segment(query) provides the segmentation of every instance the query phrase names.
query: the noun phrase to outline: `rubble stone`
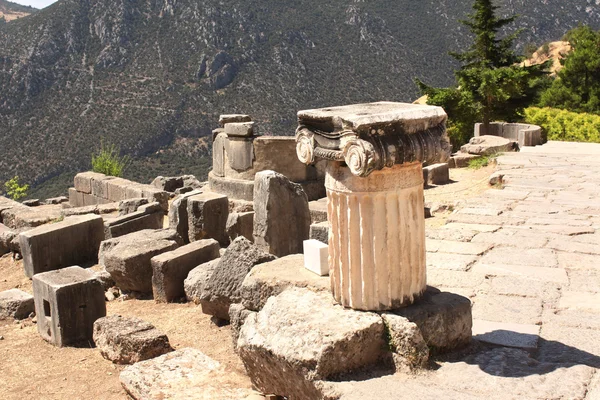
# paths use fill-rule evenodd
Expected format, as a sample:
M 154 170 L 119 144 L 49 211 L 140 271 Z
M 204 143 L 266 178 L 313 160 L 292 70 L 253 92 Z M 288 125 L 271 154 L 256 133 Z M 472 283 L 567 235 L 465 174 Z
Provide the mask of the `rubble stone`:
M 124 318 L 118 315 L 99 318 L 94 324 L 93 339 L 102 356 L 106 359 L 118 364 L 132 364 L 159 356 L 172 351 L 168 338 L 151 324 L 136 318 Z
M 34 297 L 31 295 L 19 289 L 11 289 L 6 291 L 0 292 L 0 319 L 5 318 L 25 319 L 35 310 L 34 301 Z
M 188 234 L 190 242 L 198 240 L 211 238 L 217 240 L 221 245 L 225 246 L 229 243 L 226 234 L 226 227 L 229 210 L 229 202 L 226 196 L 212 192 L 208 192 L 187 197 L 188 230 Z
M 202 264 L 201 264 L 190 271 L 187 277 L 184 281 L 184 289 L 187 300 L 196 304 L 200 304 L 200 296 L 209 280 L 220 261 L 220 257 L 213 260 Z
M 461 152 L 475 155 L 486 156 L 503 152 L 512 151 L 514 146 L 512 141 L 502 137 L 490 135 L 484 135 L 471 138 L 468 144 L 461 146 Z
M 254 193 L 255 212 L 254 225 L 254 242 L 266 251 L 279 257 L 291 254 L 302 253 L 303 241 L 309 238 L 311 219 L 308 203 L 308 199 L 301 186 L 291 182 L 284 176 L 273 171 L 263 171 L 256 174 Z
M 231 241 L 240 236 L 244 237 L 250 241 L 254 240 L 253 236 L 254 220 L 254 211 L 250 211 L 248 212 L 230 213 L 228 217 L 226 228 L 227 235 Z
M 169 222 L 169 228 L 176 231 L 183 239 L 187 243 L 189 243 L 189 235 L 188 214 L 187 210 L 189 197 L 203 193 L 199 190 L 194 190 L 192 191 L 181 195 L 174 199 L 169 210 L 168 216 Z
M 393 352 L 394 363 L 397 370 L 411 370 L 425 367 L 429 358 L 429 349 L 417 325 L 405 318 L 394 314 L 387 313 L 383 313 L 382 316 L 386 329 L 388 337 L 388 344 Z

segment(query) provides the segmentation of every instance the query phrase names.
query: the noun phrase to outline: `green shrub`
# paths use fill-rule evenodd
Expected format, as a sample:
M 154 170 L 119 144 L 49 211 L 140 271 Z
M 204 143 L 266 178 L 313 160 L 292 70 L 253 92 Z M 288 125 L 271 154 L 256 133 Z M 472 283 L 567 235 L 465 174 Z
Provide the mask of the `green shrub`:
M 484 156 L 470 160 L 468 164 L 468 168 L 471 169 L 477 170 L 481 168 L 486 167 L 491 164 L 494 163 L 499 154 L 495 153 L 490 155 Z
M 15 176 L 4 184 L 5 189 L 8 196 L 14 200 L 17 201 L 27 196 L 27 192 L 29 188 L 29 184 L 21 185 L 19 183 L 19 177 Z
M 97 154 L 92 155 L 92 171 L 110 176 L 121 177 L 124 170 L 130 162 L 130 158 L 127 156 L 120 156 L 120 152 L 115 145 L 106 145 L 102 142 L 101 148 Z
M 551 108 L 544 108 L 530 107 L 525 110 L 525 121 L 528 123 L 541 126 L 545 132 L 548 140 L 563 141 L 586 142 L 591 142 L 600 143 L 600 115 L 585 113 L 580 113 Z

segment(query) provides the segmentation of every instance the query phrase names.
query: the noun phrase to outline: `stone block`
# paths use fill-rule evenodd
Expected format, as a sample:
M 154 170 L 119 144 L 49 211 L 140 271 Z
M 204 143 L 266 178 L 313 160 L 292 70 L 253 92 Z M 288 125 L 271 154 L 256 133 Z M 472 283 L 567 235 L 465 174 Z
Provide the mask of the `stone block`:
M 60 220 L 62 216 L 62 207 L 57 205 L 53 206 L 35 207 L 29 207 L 21 205 L 20 207 L 14 207 L 8 210 L 2 211 L 2 218 L 3 224 L 12 229 L 17 230 L 23 228 L 33 228 Z
M 102 174 L 97 174 L 99 175 L 94 175 L 91 179 L 91 193 L 88 195 L 92 195 L 98 198 L 108 199 L 108 181 L 117 178 L 112 176 L 106 176 Z M 83 192 L 87 195 L 88 193 Z
M 229 122 L 224 125 L 224 130 L 225 134 L 229 137 L 236 137 L 249 138 L 254 136 L 255 124 L 254 122 Z M 230 160 L 231 162 L 231 155 Z
M 253 145 L 252 141 L 250 140 L 235 138 L 229 138 L 229 142 L 227 156 L 229 163 L 229 167 L 237 171 L 245 171 L 252 168 L 254 156 Z
M 102 269 L 102 270 L 94 272 L 94 275 L 97 280 L 100 281 L 104 291 L 108 290 L 109 289 L 115 285 L 115 283 L 111 275 L 104 269 Z
M 293 182 L 304 182 L 317 180 L 319 176 L 317 169 L 313 166 L 309 166 L 299 161 L 296 152 L 296 142 L 294 136 L 261 136 L 255 138 L 253 142 L 255 160 L 253 166 L 254 174 L 262 171 L 271 170 L 283 175 Z M 272 156 L 277 153 L 277 157 Z M 247 178 L 252 180 L 252 177 Z
M 104 237 L 104 228 L 101 216 L 89 214 L 87 215 L 69 217 L 60 222 L 43 226 L 21 233 L 19 238 L 25 273 L 30 278 L 39 273 L 66 267 L 76 264 L 96 262 L 100 245 Z
M 171 238 L 170 232 L 166 232 L 147 230 L 143 230 L 134 233 L 119 237 L 116 242 L 106 241 L 102 253 L 103 262 L 106 269 L 111 275 L 119 289 L 147 293 L 152 293 L 152 269 L 151 260 L 154 256 L 177 249 L 182 242 L 180 238 Z
M 191 270 L 184 282 L 184 289 L 187 300 L 196 304 L 200 304 L 200 297 L 205 288 L 210 277 L 211 277 L 220 261 L 220 258 L 218 258 L 200 265 Z
M 158 176 L 152 181 L 151 185 L 161 190 L 173 193 L 176 189 L 184 187 L 184 176 L 168 177 Z
M 451 351 L 469 344 L 471 340 L 472 328 L 471 300 L 462 296 L 447 292 L 442 292 L 429 286 L 422 299 L 411 306 L 393 311 L 393 313 L 406 318 L 417 325 L 432 354 L 438 354 Z
M 124 200 L 128 198 L 127 191 L 128 187 L 136 185 L 132 182 L 122 178 L 113 178 L 113 179 L 106 181 L 106 193 L 104 193 L 104 196 L 99 196 L 106 198 L 112 202 L 118 202 Z M 136 197 L 140 197 L 137 192 L 132 194 Z
M 110 239 L 125 235 L 138 231 L 146 229 L 159 229 L 163 228 L 164 216 L 162 209 L 152 211 L 151 213 L 144 210 L 137 211 L 111 219 L 107 219 L 104 223 L 105 239 Z M 152 203 L 159 207 L 160 207 L 158 203 Z
M 253 201 L 254 181 L 243 180 L 241 179 L 236 179 L 225 177 L 220 177 L 211 171 L 208 176 L 210 189 L 211 191 L 224 194 L 228 196 L 228 198 L 233 199 L 249 201 Z
M 328 216 L 327 215 L 328 211 L 327 198 L 322 198 L 322 199 L 310 201 L 309 204 L 309 208 L 311 216 L 311 221 L 313 224 L 322 222 L 327 221 Z
M 227 196 L 213 192 L 212 191 L 187 197 L 188 231 L 188 236 L 191 243 L 198 240 L 211 238 L 217 240 L 221 245 L 226 246 L 228 242 L 226 231 L 227 220 L 229 211 L 229 204 Z
M 213 239 L 207 239 L 191 243 L 187 245 L 180 247 L 175 250 L 161 254 L 152 258 L 151 263 L 153 271 L 152 280 L 152 288 L 155 301 L 162 302 L 170 302 L 178 300 L 185 297 L 184 282 L 191 270 L 199 265 L 215 259 L 219 257 L 219 243 Z
M 6 318 L 23 319 L 27 318 L 35 310 L 34 297 L 28 293 L 18 289 L 11 289 L 6 291 L 0 292 L 0 319 Z
M 266 251 L 279 257 L 291 254 L 297 254 L 302 252 L 303 241 L 309 238 L 311 219 L 307 197 L 300 185 L 292 183 L 284 176 L 273 171 L 263 171 L 256 174 L 254 193 L 255 216 L 254 223 L 254 235 L 255 243 Z
M 198 350 L 190 348 L 184 348 L 158 357 L 153 359 L 140 362 L 126 368 L 120 375 L 120 381 L 126 392 L 135 400 L 160 399 L 200 399 L 221 400 L 244 399 L 252 393 L 250 388 L 239 388 L 239 382 L 244 380 L 240 376 L 204 354 Z
M 240 236 L 244 237 L 252 242 L 254 240 L 253 235 L 254 215 L 254 211 L 249 212 L 235 213 L 230 213 L 228 217 L 226 228 L 227 235 L 231 241 Z
M 448 163 L 450 168 L 464 168 L 469 166 L 469 161 L 480 158 L 482 157 L 479 155 L 471 154 L 459 152 L 452 156 Z
M 306 269 L 320 276 L 324 276 L 329 275 L 328 254 L 329 246 L 317 240 L 307 240 L 303 242 L 304 264 Z
M 304 268 L 304 256 L 300 254 L 287 256 L 255 266 L 244 279 L 241 288 L 242 303 L 244 307 L 252 311 L 259 311 L 264 305 L 270 297 L 278 295 L 288 288 L 294 287 L 307 288 L 314 291 L 330 291 L 330 280 L 326 277 L 321 277 L 309 271 Z
M 397 371 L 412 370 L 425 367 L 429 358 L 429 349 L 417 325 L 405 318 L 394 314 L 386 313 L 382 313 L 382 317 L 387 331 L 388 343 L 393 353 L 393 359 Z
M 69 204 L 73 207 L 83 207 L 84 205 L 84 200 L 83 193 L 78 191 L 74 188 L 70 188 L 68 189 L 69 197 Z
M 169 224 L 169 229 L 174 230 L 183 238 L 186 243 L 189 243 L 189 237 L 188 214 L 187 210 L 189 197 L 203 193 L 199 190 L 195 190 L 188 193 L 181 195 L 174 199 L 169 210 L 168 216 Z
M 317 240 L 325 244 L 328 244 L 329 230 L 329 223 L 326 221 L 310 225 L 309 239 Z
M 160 189 L 154 187 L 150 185 L 142 185 L 142 197 L 146 198 L 151 203 L 155 202 L 159 203 L 163 211 L 167 212 L 169 208 L 169 197 L 170 199 L 169 193 Z
M 129 198 L 125 200 L 119 202 L 118 205 L 119 216 L 126 215 L 138 211 L 139 207 L 148 204 L 148 199 L 140 197 L 138 198 Z
M 475 255 L 467 255 L 447 253 L 437 252 L 427 252 L 426 260 L 427 264 L 427 268 L 438 269 L 443 269 L 461 271 L 466 271 L 477 261 L 478 257 Z
M 60 197 L 49 198 L 43 201 L 43 204 L 46 205 L 54 205 L 66 203 L 69 201 L 68 197 L 62 196 L 58 196 Z
M 490 344 L 508 347 L 520 348 L 528 350 L 535 350 L 538 344 L 540 328 L 542 328 L 538 325 L 531 325 L 495 322 L 475 319 L 473 322 L 472 334 L 473 332 L 473 339 Z
M 481 156 L 487 156 L 498 153 L 513 151 L 514 145 L 512 140 L 498 136 L 488 135 L 484 135 L 471 138 L 468 144 L 461 146 L 461 152 Z
M 33 277 L 33 287 L 38 331 L 45 340 L 59 347 L 82 344 L 91 344 L 93 337 L 93 325 L 96 320 L 106 315 L 106 307 L 102 285 L 90 271 L 74 266 L 55 271 L 46 272 L 38 274 Z
M 173 351 L 171 347 L 167 336 L 154 327 L 153 325 L 138 318 L 124 318 L 118 315 L 101 318 L 95 321 L 93 329 L 93 339 L 102 356 L 106 359 L 118 364 L 132 364 L 157 357 L 166 353 Z
M 231 303 L 238 303 L 242 301 L 241 292 L 242 284 L 246 276 L 255 266 L 276 259 L 273 255 L 266 253 L 246 239 L 242 237 L 238 237 L 227 249 L 212 273 L 208 278 L 199 297 L 203 312 L 224 320 L 229 318 L 228 310 Z
M 78 173 L 74 178 L 74 189 L 79 192 L 83 193 L 92 194 L 92 182 L 95 181 L 99 182 L 104 180 L 110 178 L 105 175 L 100 173 L 89 171 L 88 172 Z
M 246 309 L 242 304 L 236 303 L 238 304 L 232 304 L 229 308 L 229 317 L 232 334 L 233 349 L 237 351 L 237 343 L 239 338 L 239 334 L 242 327 L 246 319 L 253 311 Z
M 37 207 L 41 205 L 40 200 L 38 199 L 28 199 L 30 200 L 26 200 L 22 201 L 22 204 L 29 207 Z
M 449 172 L 449 168 L 448 163 L 439 163 L 433 165 L 427 166 L 423 168 L 423 174 L 425 185 L 439 185 L 446 184 L 450 181 Z
M 0 256 L 7 253 L 11 251 L 15 251 L 12 245 L 13 240 L 18 237 L 18 233 L 10 229 L 4 225 L 0 223 Z
M 275 297 L 270 298 L 260 312 L 248 315 L 241 329 L 238 341 L 238 352 L 255 387 L 263 393 L 275 393 L 281 396 L 295 396 L 302 393 L 301 399 L 322 399 L 314 381 L 329 378 L 375 364 L 384 353 L 387 345 L 384 340 L 384 323 L 378 314 L 350 310 L 333 304 L 330 293 L 315 293 L 307 289 L 291 288 Z
M 225 133 L 218 133 L 213 142 L 213 162 L 212 169 L 211 173 L 219 177 L 225 177 L 225 168 L 226 152 L 228 147 L 229 141 Z
M 234 123 L 238 123 L 251 122 L 252 118 L 248 115 L 242 114 L 222 114 L 219 118 L 219 123 L 221 127 L 225 127 L 226 124 Z

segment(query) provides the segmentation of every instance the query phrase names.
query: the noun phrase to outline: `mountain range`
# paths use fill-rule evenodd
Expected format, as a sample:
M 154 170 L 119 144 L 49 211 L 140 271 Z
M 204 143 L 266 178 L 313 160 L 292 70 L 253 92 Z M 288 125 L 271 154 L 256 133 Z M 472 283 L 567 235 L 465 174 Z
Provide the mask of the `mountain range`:
M 33 13 L 38 10 L 29 6 L 25 6 L 5 0 L 0 0 L 0 20 L 3 20 L 5 22 L 24 17 Z
M 202 179 L 210 168 L 210 137 L 221 113 L 246 113 L 253 116 L 263 134 L 293 135 L 298 109 L 383 100 L 410 101 L 419 96 L 413 81 L 417 76 L 431 85 L 451 85 L 456 64 L 446 52 L 464 49 L 469 43 L 469 30 L 459 22 L 471 11 L 470 3 L 444 0 L 330 0 L 299 0 L 292 2 L 277 0 L 61 0 L 40 11 L 0 26 L 0 183 L 16 175 L 33 186 L 32 195 L 42 197 L 64 193 L 75 172 L 89 168 L 91 155 L 103 143 L 114 144 L 133 158 L 125 176 L 145 182 L 157 175 L 193 173 Z M 498 0 L 499 13 L 521 15 L 510 29 L 525 28 L 517 43 L 518 50 L 528 43 L 540 44 L 561 38 L 565 32 L 582 22 L 600 30 L 600 7 L 595 0 Z

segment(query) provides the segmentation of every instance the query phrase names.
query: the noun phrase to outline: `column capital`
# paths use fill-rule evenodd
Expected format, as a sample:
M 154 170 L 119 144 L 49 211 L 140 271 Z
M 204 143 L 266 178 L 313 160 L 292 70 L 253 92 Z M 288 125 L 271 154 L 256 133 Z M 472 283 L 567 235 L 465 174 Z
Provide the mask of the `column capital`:
M 447 115 L 441 107 L 390 102 L 371 103 L 300 111 L 298 115 L 299 125 L 296 132 L 297 154 L 302 163 L 310 164 L 319 159 L 345 162 L 354 176 L 367 177 L 374 171 L 390 168 L 395 165 L 416 162 L 435 163 L 447 161 L 450 155 L 451 148 L 446 132 Z

